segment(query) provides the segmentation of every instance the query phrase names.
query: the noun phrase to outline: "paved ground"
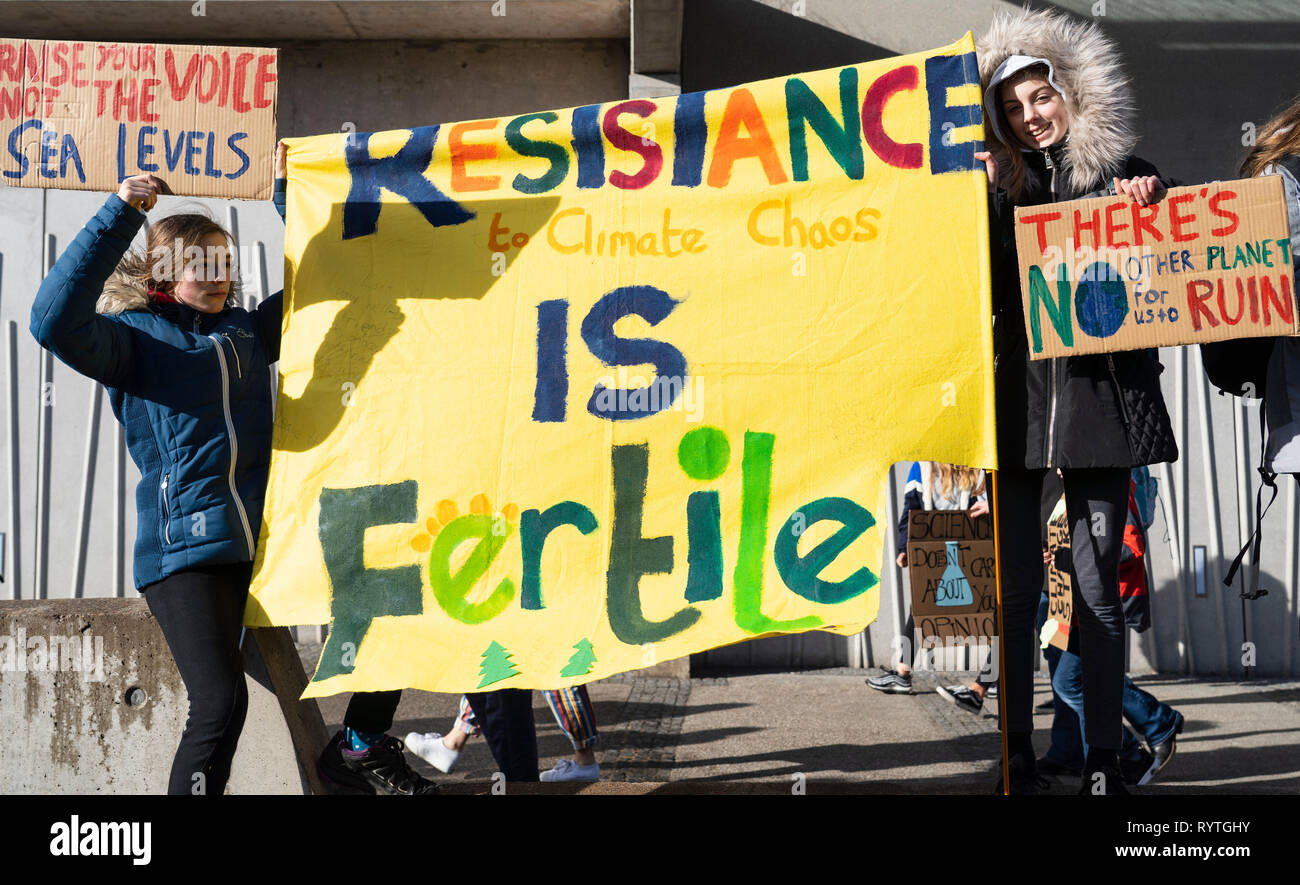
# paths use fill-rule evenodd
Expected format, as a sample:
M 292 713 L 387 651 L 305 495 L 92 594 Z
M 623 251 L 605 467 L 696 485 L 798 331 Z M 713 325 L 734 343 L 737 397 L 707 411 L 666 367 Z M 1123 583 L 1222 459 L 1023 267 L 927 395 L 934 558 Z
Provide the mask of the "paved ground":
M 512 792 L 736 793 L 805 790 L 809 793 L 930 794 L 989 793 L 1001 750 L 994 706 L 979 717 L 957 708 L 933 692 L 934 675 L 917 674 L 913 696 L 887 695 L 868 689 L 863 680 L 879 672 L 842 669 L 799 673 L 770 673 L 676 680 L 626 674 L 589 685 L 602 736 L 600 785 L 509 787 Z M 1300 681 L 1239 682 L 1150 676 L 1136 678 L 1137 683 L 1181 711 L 1188 720 L 1172 763 L 1146 791 L 1153 794 L 1300 794 Z M 410 690 L 404 694 L 393 732 L 444 731 L 454 718 L 459 697 Z M 487 793 L 495 766 L 482 739 L 471 740 L 452 775 L 443 775 L 417 759 L 414 767 L 453 793 Z M 538 693 L 534 707 L 543 770 L 570 754 L 569 744 Z M 347 695 L 321 699 L 321 711 L 331 732 L 340 727 Z M 1040 755 L 1046 748 L 1051 716 L 1037 714 L 1035 741 Z M 1073 793 L 1078 781 L 1052 781 L 1052 793 Z M 1044 679 L 1036 684 L 1036 703 L 1051 696 Z M 313 649 L 304 649 L 304 664 L 313 665 Z M 960 681 L 962 674 L 945 674 L 945 683 Z

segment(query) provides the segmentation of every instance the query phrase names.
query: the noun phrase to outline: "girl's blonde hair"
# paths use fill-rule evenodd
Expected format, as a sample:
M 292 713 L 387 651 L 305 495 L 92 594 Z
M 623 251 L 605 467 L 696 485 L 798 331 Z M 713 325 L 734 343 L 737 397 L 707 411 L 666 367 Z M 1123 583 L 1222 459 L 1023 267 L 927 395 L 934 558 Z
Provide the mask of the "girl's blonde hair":
M 941 496 L 946 499 L 952 499 L 954 487 L 961 492 L 968 492 L 971 497 L 977 497 L 985 491 L 985 480 L 983 471 L 977 468 L 961 466 L 938 462 L 934 462 L 934 470 L 937 477 Z
M 221 236 L 233 254 L 233 237 L 218 223 L 203 213 L 182 213 L 168 216 L 150 224 L 144 250 L 131 250 L 121 259 L 97 303 L 96 310 L 103 315 L 150 307 L 157 291 L 170 296 L 187 263 L 193 261 L 194 254 L 203 255 L 202 239 L 213 234 Z M 240 303 L 239 280 L 232 261 L 229 269 L 230 275 L 227 303 Z
M 1297 97 L 1287 108 L 1264 124 L 1257 138 L 1256 143 L 1246 156 L 1241 165 L 1240 176 L 1244 178 L 1252 178 L 1258 176 L 1262 170 L 1287 155 L 1300 155 L 1300 97 Z
M 1005 188 L 1013 201 L 1018 200 L 1023 192 L 1025 176 L 1025 164 L 1022 151 L 1023 146 L 1018 143 L 1006 144 L 999 164 Z M 1027 80 L 1036 79 L 1045 81 L 1051 89 L 1048 66 L 1040 63 L 1028 66 L 1018 71 L 998 84 L 997 95 L 994 111 L 998 116 L 1000 131 L 1004 133 L 1014 142 L 1015 138 L 1014 132 L 1009 125 L 1001 98 L 1003 87 L 1014 86 Z M 991 141 L 1001 144 L 990 131 L 987 136 Z

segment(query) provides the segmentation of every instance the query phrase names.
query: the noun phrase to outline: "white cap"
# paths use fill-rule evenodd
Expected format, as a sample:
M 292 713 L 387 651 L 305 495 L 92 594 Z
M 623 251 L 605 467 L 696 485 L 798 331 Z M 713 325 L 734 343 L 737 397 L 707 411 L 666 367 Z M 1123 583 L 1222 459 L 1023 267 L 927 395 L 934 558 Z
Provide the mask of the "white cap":
M 985 91 L 984 99 L 986 115 L 995 134 L 1002 143 L 1009 146 L 1018 143 L 1015 139 L 1006 137 L 1000 129 L 997 96 L 997 90 L 1000 84 L 1021 70 L 1036 65 L 1045 65 L 1048 71 L 1048 82 L 1065 99 L 1066 94 L 1056 81 L 1052 62 L 1044 58 L 1021 55 L 1012 55 L 1002 62 L 992 75 L 989 85 Z

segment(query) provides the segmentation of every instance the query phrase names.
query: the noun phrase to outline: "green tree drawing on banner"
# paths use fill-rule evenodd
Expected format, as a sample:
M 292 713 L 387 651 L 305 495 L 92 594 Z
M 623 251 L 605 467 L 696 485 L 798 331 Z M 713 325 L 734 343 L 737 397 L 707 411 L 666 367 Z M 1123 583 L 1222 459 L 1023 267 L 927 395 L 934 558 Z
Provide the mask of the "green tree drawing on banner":
M 590 671 L 596 659 L 592 645 L 588 639 L 584 638 L 573 646 L 577 650 L 560 673 L 561 677 L 571 677 L 584 675 Z
M 482 679 L 477 687 L 479 688 L 517 676 L 518 671 L 511 659 L 512 655 L 502 646 L 494 640 L 481 655 L 482 661 L 480 668 Z

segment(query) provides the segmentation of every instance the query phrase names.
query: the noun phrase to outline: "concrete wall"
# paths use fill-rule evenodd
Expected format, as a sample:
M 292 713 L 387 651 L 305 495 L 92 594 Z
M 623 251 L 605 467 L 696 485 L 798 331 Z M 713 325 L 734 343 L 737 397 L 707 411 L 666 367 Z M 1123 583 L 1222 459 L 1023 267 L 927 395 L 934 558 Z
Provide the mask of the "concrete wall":
M 7 603 L 0 607 L 0 793 L 121 794 L 165 794 L 171 763 L 188 711 L 184 687 L 162 635 L 143 600 L 88 599 Z M 250 631 L 244 642 L 250 708 L 226 790 L 233 794 L 302 793 L 305 786 L 281 709 Z M 55 636 L 62 654 L 48 655 Z
M 83 39 L 143 42 L 153 40 L 180 43 L 223 43 L 279 46 L 305 38 L 336 41 L 361 40 L 535 40 L 628 38 L 632 0 L 328 0 L 204 0 L 58 0 L 8 0 L 0 5 L 0 33 L 46 39 L 75 35 Z M 678 0 L 637 0 L 641 3 L 682 2 Z
M 628 89 L 629 61 L 627 40 L 514 41 L 449 41 L 434 43 L 363 41 L 288 44 L 281 52 L 278 131 L 283 136 L 336 132 L 348 121 L 359 131 L 374 131 L 451 121 L 511 115 L 548 108 L 561 108 L 626 98 Z

